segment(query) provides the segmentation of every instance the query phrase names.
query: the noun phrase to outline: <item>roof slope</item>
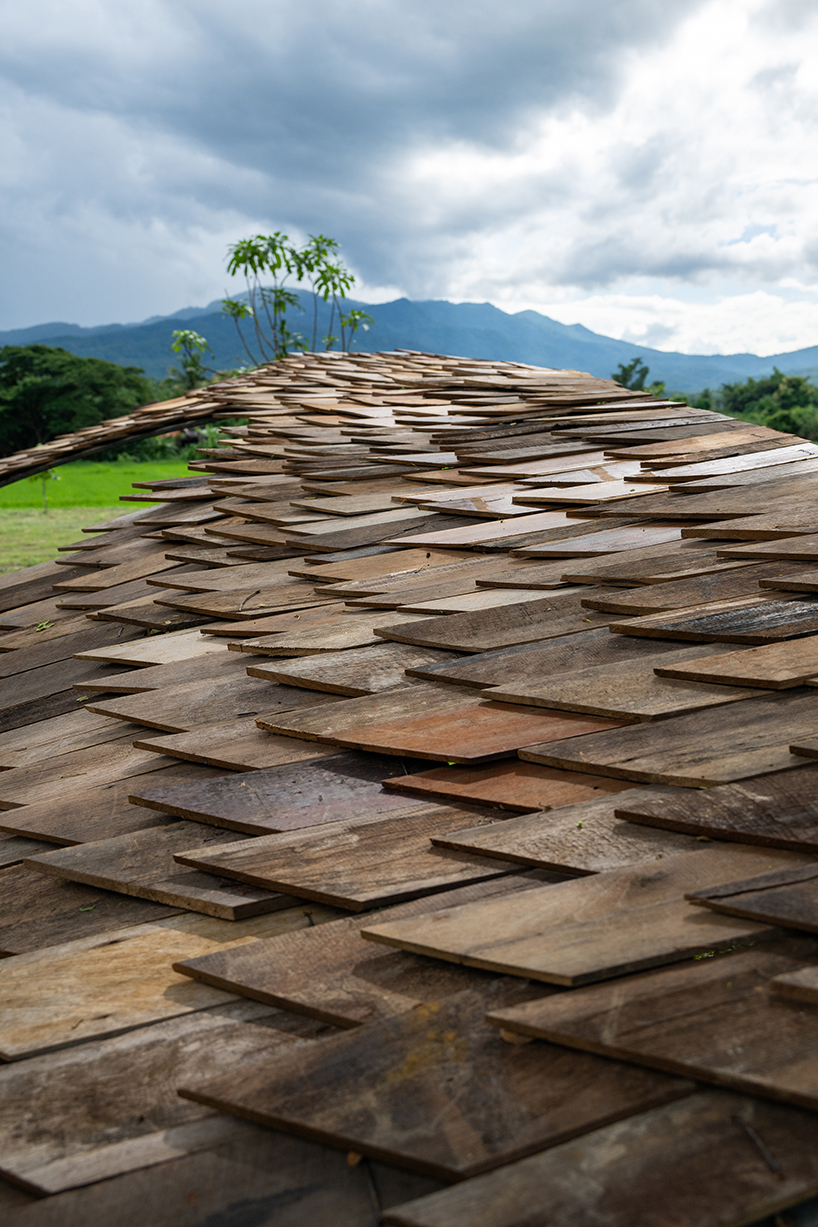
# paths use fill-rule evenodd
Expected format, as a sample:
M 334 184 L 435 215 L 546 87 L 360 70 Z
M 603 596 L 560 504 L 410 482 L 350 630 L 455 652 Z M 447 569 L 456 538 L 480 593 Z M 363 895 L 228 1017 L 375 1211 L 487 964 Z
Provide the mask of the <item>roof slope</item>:
M 0 854 L 0 1054 L 10 1064 L 0 1072 L 0 1202 L 19 1225 L 323 1222 L 424 1227 L 661 1223 L 670 1204 L 678 1227 L 751 1222 L 812 1196 L 818 1188 L 818 1082 L 813 1059 L 818 971 L 816 732 L 818 725 L 818 447 L 788 435 L 622 389 L 580 373 L 400 353 L 298 356 L 190 398 L 191 410 L 247 419 L 193 465 L 191 478 L 124 495 L 129 507 L 160 495 L 164 502 L 89 529 L 55 561 L 0 579 Z

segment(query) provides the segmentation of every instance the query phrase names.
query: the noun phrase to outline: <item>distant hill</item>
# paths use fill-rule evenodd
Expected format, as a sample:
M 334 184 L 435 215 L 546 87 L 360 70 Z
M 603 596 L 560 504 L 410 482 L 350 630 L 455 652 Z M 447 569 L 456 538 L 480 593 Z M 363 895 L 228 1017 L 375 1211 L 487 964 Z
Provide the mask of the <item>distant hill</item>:
M 650 367 L 650 379 L 665 380 L 668 390 L 689 392 L 771 373 L 774 365 L 785 373 L 818 376 L 818 346 L 764 357 L 747 353 L 727 355 L 691 355 L 661 351 L 597 334 L 581 325 L 565 325 L 532 310 L 509 314 L 489 304 L 399 300 L 375 305 L 347 300 L 347 305 L 365 308 L 376 320 L 368 333 L 359 333 L 354 348 L 367 352 L 400 348 L 477 358 L 516 361 L 551 367 L 577 369 L 608 378 L 619 365 L 639 355 Z M 170 349 L 172 331 L 181 326 L 192 327 L 206 337 L 215 354 L 213 365 L 219 370 L 248 364 L 232 321 L 220 314 L 218 301 L 201 308 L 185 308 L 171 315 L 156 317 L 134 324 L 111 324 L 88 328 L 60 322 L 0 332 L 0 345 L 41 343 L 62 347 L 79 356 L 100 357 L 126 366 L 135 365 L 154 378 L 162 378 L 173 359 Z M 293 314 L 290 327 L 311 336 L 311 298 L 305 294 L 301 298 L 308 311 Z M 319 336 L 327 331 L 330 311 L 322 304 L 319 323 Z

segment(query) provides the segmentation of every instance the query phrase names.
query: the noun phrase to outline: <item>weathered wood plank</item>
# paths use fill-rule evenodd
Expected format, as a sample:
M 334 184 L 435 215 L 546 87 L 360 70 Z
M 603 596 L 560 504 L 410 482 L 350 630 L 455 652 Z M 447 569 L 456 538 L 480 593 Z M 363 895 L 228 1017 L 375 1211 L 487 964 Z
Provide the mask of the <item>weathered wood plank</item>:
M 193 849 L 175 855 L 178 862 L 210 873 L 357 911 L 377 907 L 499 876 L 513 867 L 487 858 L 432 848 L 429 843 L 431 835 L 446 829 L 473 825 L 480 817 L 479 811 L 429 805 L 417 805 L 382 816 L 377 814 L 281 834 L 266 835 L 239 842 L 224 850 Z
M 187 659 L 195 658 L 224 651 L 224 645 L 204 636 L 197 630 L 170 631 L 165 634 L 139 638 L 125 644 L 115 644 L 105 648 L 96 648 L 77 653 L 78 659 L 92 660 L 101 663 L 120 664 L 123 668 L 129 665 L 141 667 L 164 665 Z
M 103 753 L 98 746 L 48 758 L 43 761 L 0 772 L 0 808 L 8 809 L 61 798 L 66 804 L 73 788 L 85 790 L 114 783 L 119 780 L 151 772 L 161 765 L 152 754 L 135 748 L 130 744 L 133 733 L 129 730 L 123 739 L 107 743 Z
M 473 803 L 521 813 L 550 810 L 626 790 L 630 787 L 627 783 L 590 775 L 554 770 L 516 759 L 479 767 L 439 767 L 426 771 L 393 776 L 383 780 L 383 788 L 404 794 L 429 799 Z
M 732 1227 L 764 1221 L 818 1191 L 815 1117 L 809 1112 L 723 1091 L 706 1091 L 615 1123 L 557 1147 L 387 1211 L 382 1221 L 390 1227 L 503 1227 L 561 1227 L 569 1223 L 604 1223 L 606 1227 L 665 1227 L 668 1205 L 672 1205 L 674 1227 L 700 1227 L 707 1222 Z
M 694 835 L 796 850 L 818 849 L 818 797 L 816 791 L 818 768 L 803 766 L 789 771 L 757 776 L 743 783 L 726 784 L 703 790 L 676 790 L 656 788 L 638 791 L 616 798 L 615 808 L 617 816 L 633 822 Z
M 616 616 L 583 609 L 577 593 L 558 593 L 547 597 L 536 597 L 528 602 L 498 611 L 483 611 L 430 618 L 421 621 L 397 623 L 390 619 L 391 624 L 378 625 L 374 633 L 376 637 L 400 642 L 452 651 L 480 652 L 562 636 L 610 623 Z
M 694 1084 L 594 1058 L 581 1061 L 554 1045 L 508 1046 L 484 1020 L 486 1004 L 526 995 L 521 985 L 500 984 L 415 1007 L 409 1012 L 315 1044 L 300 1046 L 214 1079 L 183 1081 L 180 1094 L 197 1102 L 444 1179 L 463 1179 L 574 1137 L 600 1125 L 688 1094 Z M 360 1096 L 362 1078 L 372 1089 L 364 1099 Z
M 84 626 L 76 627 L 74 631 L 45 639 L 40 638 L 29 646 L 10 651 L 5 636 L 0 636 L 0 646 L 3 650 L 0 656 L 0 676 L 7 677 L 70 658 L 78 651 L 116 642 L 123 628 L 116 628 L 108 624 L 94 624 L 83 618 Z M 63 629 L 58 623 L 51 630 Z M 123 632 L 130 636 L 136 632 Z M 48 627 L 42 634 L 48 634 Z
M 259 717 L 260 727 L 291 736 L 316 740 L 355 749 L 456 763 L 481 762 L 510 755 L 539 736 L 545 740 L 582 735 L 613 724 L 597 718 L 544 710 L 534 713 L 522 706 L 487 702 L 453 687 L 418 683 L 337 704 L 335 717 L 318 710 Z
M 284 895 L 228 882 L 210 874 L 183 869 L 174 862 L 173 855 L 194 843 L 209 846 L 222 846 L 236 839 L 226 831 L 209 829 L 196 822 L 183 821 L 29 856 L 25 866 L 43 874 L 228 920 L 238 920 L 292 906 L 292 899 Z
M 818 675 L 818 635 L 801 639 L 745 648 L 735 652 L 722 652 L 686 660 L 666 663 L 657 662 L 654 669 L 659 676 L 740 686 L 746 685 L 772 689 L 790 688 Z
M 310 924 L 328 915 L 311 905 L 309 909 L 298 906 L 271 915 L 235 922 L 185 915 L 138 926 L 113 930 L 0 961 L 0 1053 L 4 1060 L 12 1061 L 120 1033 L 167 1019 L 228 1003 L 230 996 L 172 972 L 171 962 Z
M 179 908 L 124 897 L 115 893 L 69 882 L 50 881 L 26 865 L 17 865 L 0 870 L 0 951 L 4 955 L 16 955 L 83 938 L 103 934 L 111 930 L 151 923 L 178 914 Z
M 773 931 L 746 921 L 708 915 L 684 902 L 684 892 L 729 880 L 737 869 L 742 873 L 805 863 L 797 854 L 740 847 L 708 848 L 698 852 L 675 855 L 657 861 L 595 874 L 501 900 L 465 905 L 428 918 L 419 917 L 383 925 L 372 923 L 361 931 L 370 940 L 484 969 L 575 987 L 671 962 L 690 960 L 696 953 L 713 949 L 724 950 L 743 940 L 760 941 Z
M 87 704 L 87 710 L 140 725 L 173 733 L 188 732 L 204 725 L 306 706 L 337 703 L 336 696 L 303 691 L 296 687 L 270 685 L 246 676 L 242 669 L 237 676 L 227 680 L 209 678 L 142 694 L 135 694 L 103 701 L 93 700 Z
M 431 681 L 451 682 L 459 685 L 483 688 L 515 683 L 539 675 L 555 676 L 595 665 L 601 666 L 660 658 L 665 654 L 679 650 L 679 645 L 672 642 L 609 634 L 606 626 L 591 630 L 586 630 L 551 640 L 547 639 L 467 656 L 454 661 L 408 668 L 407 675 Z M 715 652 L 730 650 L 715 648 Z
M 600 985 L 576 994 L 563 994 L 509 1010 L 491 1012 L 490 1021 L 505 1029 L 696 1078 L 750 1093 L 814 1109 L 818 1099 L 818 1084 L 814 1064 L 815 1013 L 766 990 L 770 981 L 818 961 L 818 944 L 813 937 L 792 936 L 733 953 L 732 957 L 708 958 L 630 978 L 613 987 Z
M 596 873 L 659 860 L 705 847 L 688 836 L 639 827 L 617 817 L 620 800 L 615 796 L 597 798 L 563 806 L 555 811 L 536 813 L 493 824 L 432 837 L 432 842 L 437 846 L 499 858 L 523 865 L 577 875 Z M 626 798 L 631 794 L 649 790 L 629 790 L 620 797 Z
M 234 771 L 253 771 L 283 764 L 325 757 L 334 753 L 333 749 L 312 743 L 308 744 L 289 737 L 274 736 L 256 726 L 254 717 L 249 717 L 203 725 L 190 732 L 160 736 L 145 735 L 133 744 L 137 748 L 203 765 Z
M 791 743 L 811 733 L 818 720 L 818 698 L 795 691 L 791 693 L 774 693 L 721 708 L 676 716 L 667 721 L 657 721 L 641 727 L 632 726 L 585 738 L 521 749 L 518 754 L 526 760 L 570 770 L 588 771 L 639 782 L 677 784 L 683 787 L 724 783 L 802 765 L 789 749 Z
M 245 662 L 228 651 L 226 645 L 223 651 L 202 657 L 195 657 L 165 665 L 152 666 L 107 674 L 102 678 L 74 684 L 76 688 L 84 693 L 125 694 L 139 694 L 144 692 L 161 690 L 187 684 L 215 680 L 221 681 L 245 677 Z
M 228 1124 L 176 1095 L 175 1082 L 201 1075 L 204 1049 L 207 1069 L 216 1076 L 243 1062 L 293 1046 L 300 1036 L 319 1029 L 263 1006 L 242 1001 L 128 1032 L 119 1037 L 81 1045 L 0 1069 L 0 1097 L 5 1108 L 0 1111 L 0 1172 L 34 1192 L 52 1194 L 155 1164 L 168 1156 L 156 1144 L 166 1130 L 176 1135 L 168 1141 L 168 1151 L 181 1142 L 180 1128 L 200 1122 L 210 1124 L 209 1134 L 194 1135 L 206 1149 L 220 1138 L 212 1126 Z M 18 1105 L 28 1105 L 22 1117 Z
M 251 834 L 261 834 L 288 831 L 379 813 L 403 812 L 408 805 L 404 798 L 382 790 L 380 782 L 396 768 L 395 759 L 369 755 L 337 753 L 319 760 L 255 771 L 240 779 L 234 776 L 178 786 L 157 781 L 157 787 L 131 789 L 131 799 L 135 805 L 178 817 L 208 823 Z
M 671 611 L 631 619 L 622 623 L 611 620 L 612 633 L 682 639 L 698 642 L 713 642 L 758 644 L 806 635 L 818 631 L 818 600 L 807 597 L 801 599 L 775 600 L 772 593 L 755 598 L 750 597 L 682 610 Z
M 779 562 L 751 565 L 731 570 L 641 587 L 635 590 L 598 596 L 591 592 L 583 598 L 584 607 L 629 615 L 645 615 L 666 610 L 679 609 L 745 596 L 759 595 L 759 581 L 778 578 L 785 582 L 790 574 L 796 575 L 798 568 L 794 563 Z
M 397 950 L 386 951 L 381 947 L 360 937 L 361 917 L 348 916 L 311 928 L 299 930 L 174 964 L 174 970 L 215 987 L 343 1027 L 353 1027 L 408 1011 L 422 1002 L 436 1001 L 471 988 L 480 989 L 487 979 L 487 973 Z M 382 921 L 427 914 L 464 903 L 534 888 L 557 876 L 538 871 L 522 871 L 392 906 L 378 913 Z
M 484 698 L 539 707 L 598 715 L 628 721 L 647 721 L 722 706 L 765 694 L 761 689 L 670 679 L 654 672 L 655 658 L 584 669 L 555 676 L 534 676 L 525 681 L 481 691 Z M 696 652 L 695 648 L 670 652 L 658 659 L 662 661 L 684 660 Z
M 722 914 L 742 916 L 764 923 L 771 923 L 790 929 L 818 933 L 818 865 L 797 869 L 774 872 L 700 891 L 691 892 L 686 896 L 691 903 L 703 906 Z
M 372 646 L 359 648 L 353 654 L 347 651 L 331 652 L 293 659 L 276 664 L 257 664 L 246 667 L 248 676 L 279 683 L 348 696 L 360 696 L 387 690 L 406 682 L 405 671 L 409 668 L 418 667 L 455 659 L 452 654 L 425 648 L 417 648 L 397 643 L 379 643 Z

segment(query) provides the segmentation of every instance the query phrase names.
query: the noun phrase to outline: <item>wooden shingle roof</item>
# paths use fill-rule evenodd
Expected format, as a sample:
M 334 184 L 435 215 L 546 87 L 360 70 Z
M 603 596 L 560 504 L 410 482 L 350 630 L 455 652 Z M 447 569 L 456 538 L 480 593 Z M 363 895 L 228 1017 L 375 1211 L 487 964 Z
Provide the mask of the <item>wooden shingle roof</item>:
M 578 372 L 403 352 L 298 356 L 197 393 L 172 410 L 180 420 L 245 417 L 192 465 L 190 479 L 134 488 L 121 518 L 92 526 L 55 560 L 0 578 L 0 1058 L 0 1206 L 18 1227 L 350 1224 L 356 1227 L 712 1227 L 756 1223 L 818 1192 L 818 861 L 818 596 L 818 445 L 765 428 L 628 390 Z M 102 439 L 80 431 L 53 455 L 70 459 Z M 145 432 L 148 407 L 110 429 Z M 31 457 L 3 462 L 19 476 Z

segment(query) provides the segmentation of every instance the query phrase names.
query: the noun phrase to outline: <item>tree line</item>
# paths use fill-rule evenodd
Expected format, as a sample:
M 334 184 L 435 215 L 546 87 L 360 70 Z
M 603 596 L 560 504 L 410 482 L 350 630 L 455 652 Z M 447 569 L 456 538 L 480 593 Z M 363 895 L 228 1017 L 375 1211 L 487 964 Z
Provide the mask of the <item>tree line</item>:
M 627 364 L 621 364 L 611 378 L 624 387 L 634 390 L 646 390 L 657 396 L 684 402 L 693 407 L 710 410 L 812 440 L 818 439 L 818 389 L 807 376 L 785 375 L 775 366 L 771 375 L 758 379 L 751 377 L 746 380 L 723 384 L 716 391 L 707 388 L 696 394 L 677 392 L 665 393 L 664 382 L 647 384 L 649 369 L 638 356 Z

